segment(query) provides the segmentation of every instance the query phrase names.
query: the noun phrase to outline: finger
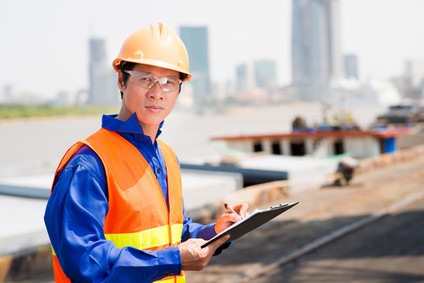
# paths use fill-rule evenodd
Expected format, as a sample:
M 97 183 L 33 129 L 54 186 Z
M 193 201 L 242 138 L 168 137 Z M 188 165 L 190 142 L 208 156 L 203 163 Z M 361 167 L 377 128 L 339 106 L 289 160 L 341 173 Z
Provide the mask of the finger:
M 232 213 L 233 214 L 229 214 L 228 217 L 228 222 L 230 222 L 230 226 L 231 225 L 241 220 L 242 218 L 242 216 L 241 215 Z
M 217 249 L 222 245 L 226 243 L 230 238 L 230 235 L 227 235 L 215 241 L 211 244 L 208 246 L 215 251 Z
M 244 203 L 237 205 L 235 209 L 236 209 L 237 212 L 238 210 L 238 214 L 243 218 L 244 218 L 248 215 L 247 213 L 248 207 L 249 207 L 247 203 Z

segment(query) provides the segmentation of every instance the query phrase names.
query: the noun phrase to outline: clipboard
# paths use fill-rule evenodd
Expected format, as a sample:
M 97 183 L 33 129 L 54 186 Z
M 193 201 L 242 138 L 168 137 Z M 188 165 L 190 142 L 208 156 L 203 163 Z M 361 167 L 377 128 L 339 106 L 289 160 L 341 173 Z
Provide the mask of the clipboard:
M 289 203 L 279 204 L 263 210 L 256 209 L 254 212 L 247 217 L 235 223 L 212 238 L 202 245 L 201 248 L 203 248 L 226 235 L 230 235 L 230 239 L 227 241 L 232 241 L 237 239 L 257 228 L 298 204 L 299 202 Z

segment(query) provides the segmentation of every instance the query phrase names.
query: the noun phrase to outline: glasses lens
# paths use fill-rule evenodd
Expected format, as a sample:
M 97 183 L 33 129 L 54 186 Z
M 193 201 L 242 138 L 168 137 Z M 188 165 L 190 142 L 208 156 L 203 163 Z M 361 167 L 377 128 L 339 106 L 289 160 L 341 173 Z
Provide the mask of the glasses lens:
M 149 73 L 134 71 L 125 71 L 128 73 L 132 76 L 133 80 L 134 83 L 141 87 L 145 89 L 150 89 L 156 82 L 160 82 L 159 83 L 163 92 L 173 92 L 179 90 L 179 87 L 180 81 L 178 78 L 174 77 L 164 77 L 158 78 L 153 75 Z
M 150 89 L 153 85 L 155 81 L 155 77 L 150 74 L 141 72 L 132 72 L 132 74 L 133 82 L 139 86 L 146 89 Z
M 172 77 L 164 77 L 162 78 L 158 79 L 159 82 L 163 91 L 168 92 L 173 92 L 179 89 L 179 79 Z

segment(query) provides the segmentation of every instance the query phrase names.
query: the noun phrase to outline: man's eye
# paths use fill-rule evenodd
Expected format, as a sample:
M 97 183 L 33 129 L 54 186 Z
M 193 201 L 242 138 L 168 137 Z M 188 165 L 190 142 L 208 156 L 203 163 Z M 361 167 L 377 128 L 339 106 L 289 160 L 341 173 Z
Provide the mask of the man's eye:
M 172 86 L 178 85 L 177 84 L 176 80 L 170 79 L 166 79 L 166 84 Z
M 145 82 L 151 82 L 154 80 L 152 78 L 148 77 L 140 77 L 139 80 Z

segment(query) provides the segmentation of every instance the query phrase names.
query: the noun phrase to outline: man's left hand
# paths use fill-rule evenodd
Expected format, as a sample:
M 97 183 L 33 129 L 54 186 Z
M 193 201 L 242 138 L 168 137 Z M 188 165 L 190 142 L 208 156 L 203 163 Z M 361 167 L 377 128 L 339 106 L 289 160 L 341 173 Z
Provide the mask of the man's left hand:
M 248 207 L 248 203 L 242 203 L 232 207 L 233 209 L 236 213 L 226 212 L 221 215 L 217 221 L 214 228 L 216 233 L 219 233 L 235 223 L 246 217 L 248 215 L 247 211 Z

